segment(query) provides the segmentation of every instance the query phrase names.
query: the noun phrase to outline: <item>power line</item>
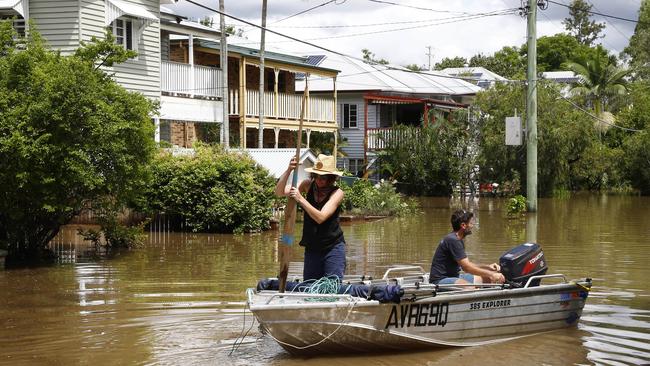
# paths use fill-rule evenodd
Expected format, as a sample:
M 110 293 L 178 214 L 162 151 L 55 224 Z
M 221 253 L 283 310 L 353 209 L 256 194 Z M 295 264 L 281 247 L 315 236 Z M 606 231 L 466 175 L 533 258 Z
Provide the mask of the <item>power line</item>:
M 294 17 L 304 14 L 310 11 L 327 5 L 336 1 L 338 0 L 330 0 L 315 6 L 299 12 L 279 20 L 272 23 L 269 25 L 275 24 Z M 346 0 L 342 1 L 345 2 Z
M 629 41 L 631 39 L 628 37 L 621 31 L 616 27 L 614 23 L 609 23 L 614 29 L 626 39 Z M 600 11 L 592 1 L 587 0 L 590 5 L 594 7 L 597 11 Z
M 464 12 L 457 12 L 445 10 L 440 10 L 428 8 L 414 6 L 396 3 L 388 1 L 382 0 L 368 0 L 371 2 L 396 6 L 398 6 L 415 9 L 418 10 L 422 10 L 434 12 L 445 13 L 465 14 L 469 14 L 468 13 Z
M 593 114 L 591 112 L 584 109 L 569 99 L 563 96 L 561 96 L 557 99 L 561 99 L 567 102 L 573 106 L 574 108 L 579 110 L 596 120 L 607 125 L 623 130 L 627 131 L 636 132 L 642 132 L 643 130 L 628 128 L 620 126 L 604 120 Z
M 650 23 L 638 21 L 638 20 L 629 19 L 603 13 L 591 11 L 587 11 L 587 14 L 588 13 L 605 17 L 635 23 L 647 25 L 650 25 Z M 571 6 L 561 3 L 551 0 L 547 0 L 548 2 L 568 8 Z
M 292 40 L 296 42 L 300 43 L 338 55 L 363 62 L 368 62 L 361 58 L 345 54 L 341 52 L 332 49 L 317 45 L 311 42 L 299 39 L 273 30 L 261 26 L 218 10 L 207 6 L 192 0 L 185 0 L 189 3 L 215 13 L 222 14 L 227 17 L 240 22 L 260 29 L 265 28 L 267 32 Z M 427 73 L 416 71 L 385 65 L 384 65 L 387 69 L 396 70 L 417 74 L 422 74 L 427 75 Z M 437 77 L 461 80 L 475 80 L 470 78 L 466 78 L 447 75 L 436 75 Z
M 387 29 L 360 33 L 345 34 L 343 35 L 312 38 L 308 39 L 308 41 L 323 40 L 346 38 L 392 32 L 430 27 L 432 26 L 448 24 L 494 16 L 499 16 L 513 14 L 516 9 L 506 9 L 488 13 L 477 14 L 469 16 L 464 16 L 445 18 L 443 19 L 450 21 L 437 22 L 438 20 L 433 21 L 429 24 L 407 27 Z M 245 42 L 234 44 L 235 45 L 239 45 L 254 44 L 258 42 Z M 289 41 L 282 41 L 266 42 L 269 43 L 282 43 L 291 42 Z

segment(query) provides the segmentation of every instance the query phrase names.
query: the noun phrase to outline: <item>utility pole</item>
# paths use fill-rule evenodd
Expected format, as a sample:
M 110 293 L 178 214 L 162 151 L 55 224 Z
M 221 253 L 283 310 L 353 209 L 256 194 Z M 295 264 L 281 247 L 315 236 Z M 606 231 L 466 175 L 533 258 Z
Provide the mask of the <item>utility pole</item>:
M 428 53 L 425 54 L 428 56 L 428 71 L 432 71 L 431 60 L 432 62 L 432 57 L 431 48 L 433 47 L 429 46 L 424 47 L 428 49 Z
M 528 0 L 527 10 L 528 10 L 527 34 L 528 50 L 527 56 L 528 60 L 527 77 L 527 208 L 528 212 L 537 212 L 537 93 L 536 36 L 536 22 L 537 4 L 538 0 Z
M 266 24 L 267 4 L 267 0 L 262 0 L 262 25 L 261 32 L 260 55 L 260 66 L 259 89 L 259 127 L 258 144 L 258 148 L 263 148 L 264 122 L 264 96 L 265 62 L 265 32 Z
M 221 86 L 223 106 L 223 117 L 221 137 L 221 144 L 225 149 L 229 149 L 229 134 L 230 130 L 229 123 L 229 100 L 228 77 L 228 51 L 225 20 L 225 6 L 224 4 L 225 0 L 219 0 L 220 20 L 220 63 L 222 71 L 222 81 Z

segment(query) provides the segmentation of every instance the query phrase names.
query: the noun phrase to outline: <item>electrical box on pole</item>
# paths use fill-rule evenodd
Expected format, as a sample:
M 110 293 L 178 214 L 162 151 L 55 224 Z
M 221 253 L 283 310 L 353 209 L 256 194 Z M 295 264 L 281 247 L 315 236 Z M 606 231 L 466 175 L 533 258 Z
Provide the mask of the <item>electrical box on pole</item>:
M 518 146 L 522 144 L 522 136 L 521 117 L 506 117 L 505 121 L 506 125 L 505 144 L 508 145 Z

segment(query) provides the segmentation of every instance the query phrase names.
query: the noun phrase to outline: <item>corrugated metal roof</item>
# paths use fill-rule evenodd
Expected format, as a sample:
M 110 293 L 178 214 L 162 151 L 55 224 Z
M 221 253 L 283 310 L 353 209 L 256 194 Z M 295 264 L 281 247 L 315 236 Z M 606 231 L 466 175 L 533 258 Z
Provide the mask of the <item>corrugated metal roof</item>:
M 432 95 L 461 95 L 474 94 L 482 89 L 463 80 L 452 78 L 437 72 L 425 72 L 415 73 L 405 68 L 398 66 L 371 65 L 356 59 L 339 55 L 327 54 L 321 61 L 319 66 L 340 70 L 337 80 L 337 88 L 338 92 L 355 91 L 377 91 Z M 309 79 L 309 87 L 311 91 L 332 91 L 332 78 L 324 78 L 314 77 Z M 304 81 L 297 80 L 296 90 L 304 90 Z
M 507 80 L 507 79 L 485 68 L 481 67 L 460 67 L 458 68 L 446 68 L 440 71 L 442 73 L 447 75 L 458 76 L 465 74 L 471 75 L 470 77 L 488 81 L 503 81 Z

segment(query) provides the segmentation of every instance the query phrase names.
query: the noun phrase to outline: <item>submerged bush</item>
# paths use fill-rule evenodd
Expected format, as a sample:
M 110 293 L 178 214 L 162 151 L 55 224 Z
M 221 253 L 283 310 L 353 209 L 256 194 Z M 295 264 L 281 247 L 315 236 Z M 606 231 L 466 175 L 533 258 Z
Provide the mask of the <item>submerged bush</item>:
M 506 207 L 508 216 L 515 216 L 523 214 L 526 210 L 526 198 L 521 195 L 517 195 L 509 199 Z
M 218 147 L 197 146 L 195 156 L 175 157 L 168 154 L 162 154 L 155 159 L 153 166 L 153 183 L 148 189 L 141 209 L 148 213 L 159 212 L 179 216 L 190 230 L 196 232 L 253 232 L 268 229 L 273 207 L 275 181 L 266 169 L 258 166 L 252 158 L 241 153 L 227 152 Z
M 340 184 L 345 193 L 345 197 L 342 205 L 344 210 L 354 214 L 376 215 L 389 216 L 398 216 L 417 211 L 418 205 L 414 199 L 406 199 L 401 194 L 397 192 L 394 185 L 389 181 L 382 180 L 378 183 L 374 185 L 367 180 L 361 179 L 355 181 L 352 185 Z

